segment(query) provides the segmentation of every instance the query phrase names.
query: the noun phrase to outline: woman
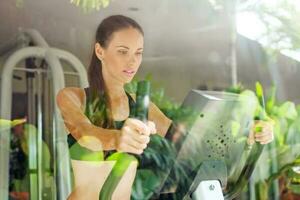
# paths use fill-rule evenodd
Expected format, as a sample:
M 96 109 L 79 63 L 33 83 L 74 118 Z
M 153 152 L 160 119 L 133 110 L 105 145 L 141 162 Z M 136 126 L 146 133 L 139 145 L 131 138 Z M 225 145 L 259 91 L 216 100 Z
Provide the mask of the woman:
M 100 161 L 104 158 L 101 152 L 109 152 L 113 150 L 137 154 L 141 154 L 146 147 L 150 139 L 150 134 L 159 133 L 163 138 L 172 122 L 152 103 L 150 103 L 148 117 L 149 121 L 145 123 L 136 119 L 129 118 L 130 114 L 130 105 L 134 104 L 134 96 L 125 92 L 124 88 L 124 84 L 129 83 L 137 72 L 141 63 L 144 43 L 143 32 L 142 28 L 133 20 L 127 17 L 119 15 L 115 15 L 107 18 L 102 21 L 97 30 L 93 55 L 89 68 L 89 82 L 90 86 L 88 89 L 74 88 L 65 88 L 61 90 L 57 96 L 57 103 L 59 107 L 66 126 L 70 133 L 68 136 L 68 142 L 71 148 L 76 147 L 73 153 L 70 151 L 75 180 L 75 187 L 68 199 L 98 199 L 99 193 L 114 164 L 114 161 Z M 134 179 L 136 173 L 137 163 L 133 162 L 130 166 L 122 178 L 113 195 L 113 199 L 130 199 L 131 189 Z M 108 109 L 105 111 L 107 120 L 93 124 L 90 119 L 86 116 L 87 102 L 92 102 L 95 97 L 106 100 L 104 102 Z M 261 134 L 257 141 L 264 143 L 271 141 L 272 137 L 272 132 L 268 131 Z M 94 154 L 96 155 L 92 158 L 88 156 Z

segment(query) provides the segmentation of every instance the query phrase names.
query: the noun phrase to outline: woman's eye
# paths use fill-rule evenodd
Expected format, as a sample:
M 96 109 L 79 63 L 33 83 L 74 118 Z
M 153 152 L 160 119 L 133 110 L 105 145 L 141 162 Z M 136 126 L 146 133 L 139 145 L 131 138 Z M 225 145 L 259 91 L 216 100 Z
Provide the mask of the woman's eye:
M 137 52 L 136 55 L 142 55 L 144 53 L 142 52 Z
M 127 51 L 121 50 L 118 51 L 118 52 L 124 55 L 128 54 L 127 53 Z

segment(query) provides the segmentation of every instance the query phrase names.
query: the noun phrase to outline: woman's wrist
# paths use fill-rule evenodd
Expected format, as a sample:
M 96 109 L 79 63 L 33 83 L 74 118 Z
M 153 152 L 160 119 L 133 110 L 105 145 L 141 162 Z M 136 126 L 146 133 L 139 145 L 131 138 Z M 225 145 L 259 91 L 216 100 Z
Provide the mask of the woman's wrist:
M 96 136 L 102 143 L 103 150 L 107 150 L 105 151 L 112 150 L 116 150 L 118 143 L 118 139 L 121 133 L 121 131 L 116 129 L 107 129 L 99 127 L 95 127 L 99 130 L 95 131 L 96 135 Z

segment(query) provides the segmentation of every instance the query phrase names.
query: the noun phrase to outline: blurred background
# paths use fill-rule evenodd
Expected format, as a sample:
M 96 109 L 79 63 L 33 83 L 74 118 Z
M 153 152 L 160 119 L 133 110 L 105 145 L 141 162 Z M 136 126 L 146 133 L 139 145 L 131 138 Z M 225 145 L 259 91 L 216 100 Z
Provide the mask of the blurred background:
M 145 49 L 142 64 L 136 78 L 150 77 L 156 87 L 163 88 L 164 96 L 175 104 L 180 104 L 191 89 L 223 91 L 229 89 L 240 91 L 244 89 L 254 90 L 256 81 L 261 83 L 272 104 L 268 111 L 277 120 L 275 156 L 279 155 L 277 151 L 287 148 L 283 155 L 291 156 L 285 163 L 277 164 L 273 172 L 279 172 L 282 167 L 299 159 L 299 155 L 295 149 L 290 153 L 292 143 L 298 146 L 300 133 L 299 122 L 300 80 L 300 52 L 300 1 L 294 0 L 121 0 L 0 0 L 0 59 L 1 89 L 1 119 L 25 119 L 36 127 L 18 127 L 17 122 L 12 125 L 14 134 L 8 137 L 1 133 L 1 168 L 1 199 L 7 198 L 9 189 L 11 199 L 63 199 L 70 189 L 69 178 L 65 177 L 60 184 L 53 185 L 57 178 L 52 174 L 64 174 L 63 166 L 69 166 L 68 161 L 53 167 L 53 160 L 64 158 L 65 144 L 55 142 L 64 140 L 64 133 L 52 134 L 63 127 L 53 99 L 59 88 L 69 86 L 87 86 L 85 71 L 90 61 L 96 29 L 101 20 L 110 15 L 120 14 L 132 17 L 143 27 L 145 34 Z M 277 181 L 277 197 L 244 194 L 243 199 L 270 199 L 299 198 L 299 176 L 292 189 L 288 183 L 297 178 L 295 174 L 291 178 Z M 52 47 L 58 49 L 54 54 L 59 54 L 59 50 L 66 51 L 59 66 L 53 67 L 51 72 L 50 67 L 59 61 L 40 49 L 18 54 L 13 60 L 11 56 L 19 50 L 26 47 Z M 28 180 L 40 180 L 38 173 L 43 174 L 43 186 L 31 186 L 34 190 L 30 190 Z M 26 183 L 17 182 L 27 176 L 23 167 L 38 171 L 36 175 L 29 174 Z M 24 140 L 37 148 L 26 152 L 22 146 Z M 27 159 L 32 151 L 32 157 L 37 156 L 39 161 L 31 163 Z M 18 133 L 34 129 L 34 133 L 19 137 Z M 13 72 L 3 69 L 10 65 L 19 68 Z M 272 173 L 268 172 L 262 181 L 266 180 Z M 41 191 L 34 196 L 31 191 Z M 23 59 L 19 58 L 26 53 L 27 57 Z M 9 168 L 10 176 L 6 173 Z M 21 193 L 14 194 L 13 190 Z M 278 194 L 285 192 L 282 197 Z M 4 184 L 9 180 L 10 184 Z M 48 179 L 44 176 L 53 177 Z

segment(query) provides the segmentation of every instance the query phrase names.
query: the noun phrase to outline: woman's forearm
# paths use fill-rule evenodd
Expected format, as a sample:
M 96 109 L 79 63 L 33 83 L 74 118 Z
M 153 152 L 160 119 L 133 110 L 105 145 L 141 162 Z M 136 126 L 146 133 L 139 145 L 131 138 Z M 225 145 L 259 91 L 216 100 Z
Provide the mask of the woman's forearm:
M 111 129 L 107 129 L 95 126 L 95 125 L 87 123 L 83 123 L 77 126 L 78 131 L 75 132 L 75 137 L 80 144 L 85 146 L 90 149 L 93 149 L 94 146 L 101 146 L 102 150 L 112 150 L 116 149 L 116 144 L 117 138 L 120 134 L 120 130 Z

